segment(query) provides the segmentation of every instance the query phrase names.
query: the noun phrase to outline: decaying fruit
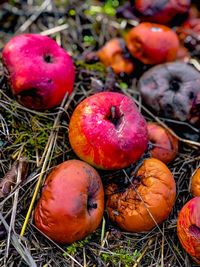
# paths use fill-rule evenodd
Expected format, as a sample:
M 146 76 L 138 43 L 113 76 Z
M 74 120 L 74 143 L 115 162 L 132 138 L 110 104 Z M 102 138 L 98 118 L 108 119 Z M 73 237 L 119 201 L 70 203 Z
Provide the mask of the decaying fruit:
M 187 121 L 193 124 L 198 124 L 200 121 L 200 73 L 193 67 L 183 62 L 172 62 L 170 63 L 162 64 L 153 67 L 144 73 L 139 80 L 138 85 L 143 100 L 146 105 L 150 107 L 158 114 L 165 117 L 182 121 Z
M 113 71 L 117 74 L 124 73 L 128 74 L 132 73 L 134 69 L 134 65 L 132 61 L 124 56 L 125 53 L 124 48 L 125 50 L 125 45 L 123 40 L 119 38 L 114 38 L 107 42 L 97 53 L 97 55 L 99 59 L 105 66 L 112 67 Z
M 127 47 L 130 52 L 132 56 L 136 58 L 145 64 L 157 64 L 176 60 L 177 53 L 179 46 L 179 42 L 177 34 L 173 30 L 166 26 L 158 24 L 146 22 L 144 22 L 131 29 L 128 33 L 126 37 L 126 41 Z
M 178 216 L 177 225 L 177 233 L 181 244 L 188 254 L 190 254 L 193 259 L 199 264 L 200 264 L 200 197 L 195 197 L 186 203 L 181 210 Z
M 176 190 L 175 182 L 172 174 L 165 164 L 158 160 L 153 158 L 150 158 L 145 160 L 133 178 L 132 183 L 123 191 L 121 187 L 114 183 L 110 184 L 106 189 L 106 196 L 107 198 L 106 205 L 109 217 L 115 223 L 123 230 L 133 232 L 138 232 L 150 230 L 156 225 L 164 221 L 169 215 L 175 202 Z
M 46 179 L 41 196 L 34 211 L 34 220 L 37 227 L 44 233 L 53 240 L 59 243 L 68 243 L 68 244 L 81 239 L 96 230 L 102 219 L 104 208 L 104 192 L 100 176 L 98 174 L 95 169 L 86 163 L 78 160 L 69 160 L 62 163 L 53 169 Z
M 153 147 L 150 152 L 152 157 L 158 159 L 167 164 L 171 162 L 176 156 L 178 152 L 178 142 L 177 138 L 173 136 L 170 132 L 161 126 L 156 123 L 152 122 L 148 122 L 147 125 L 149 139 L 152 144 Z
M 190 190 L 193 196 L 196 197 L 194 196 L 199 196 L 200 198 L 200 168 L 198 168 L 195 172 L 193 176 L 192 175 L 191 188 Z

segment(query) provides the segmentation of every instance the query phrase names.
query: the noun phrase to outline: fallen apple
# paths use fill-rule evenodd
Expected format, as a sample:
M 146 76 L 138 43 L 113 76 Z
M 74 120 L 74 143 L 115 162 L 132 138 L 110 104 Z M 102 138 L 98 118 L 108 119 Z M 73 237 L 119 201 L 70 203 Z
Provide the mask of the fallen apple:
M 178 141 L 169 131 L 165 129 L 161 126 L 156 123 L 152 122 L 148 122 L 147 125 L 149 139 L 152 144 L 153 147 L 150 152 L 152 157 L 158 159 L 167 164 L 171 162 L 176 156 L 178 152 Z
M 106 206 L 110 220 L 117 224 L 122 230 L 133 232 L 141 232 L 150 230 L 158 224 L 164 221 L 169 215 L 175 203 L 176 191 L 176 185 L 172 173 L 164 163 L 159 160 L 152 158 L 150 158 L 145 160 L 135 175 L 130 178 L 131 182 L 129 186 L 123 189 L 122 184 L 113 183 L 109 184 L 106 189 Z
M 178 48 L 179 50 L 179 42 L 177 34 L 173 30 L 166 26 L 158 24 L 146 22 L 143 22 L 133 28 L 127 33 L 126 40 L 127 47 L 130 52 L 132 56 L 136 58 L 145 64 L 157 64 L 172 61 L 176 59 Z
M 124 56 L 125 52 L 125 45 L 123 40 L 119 38 L 113 38 L 105 44 L 102 48 L 97 51 L 97 55 L 100 61 L 106 66 L 112 67 L 113 71 L 117 74 L 124 73 L 128 74 L 132 73 L 134 69 L 134 65 L 132 61 Z M 124 51 L 123 49 L 124 46 Z
M 85 237 L 89 234 L 95 231 L 101 222 L 104 210 L 104 192 L 100 176 L 98 174 L 95 169 L 86 163 L 78 160 L 69 160 L 62 163 L 53 169 L 46 179 L 41 196 L 34 211 L 34 217 L 35 225 L 44 233 L 53 240 L 59 243 L 72 243 Z
M 188 254 L 199 264 L 200 264 L 200 197 L 195 197 L 186 203 L 182 208 L 178 216 L 177 225 L 177 233 L 181 244 Z
M 195 172 L 193 176 L 192 175 L 191 186 L 191 190 L 190 190 L 192 194 L 195 198 L 195 196 L 200 196 L 200 168 L 198 168 Z
M 13 94 L 19 103 L 31 109 L 40 110 L 45 110 L 59 105 L 62 101 L 66 93 L 72 93 L 75 75 L 75 73 L 73 62 L 68 53 L 63 49 L 51 38 L 37 34 L 24 34 L 13 37 L 5 46 L 2 53 L 2 57 L 6 75 L 7 77 Z
M 120 93 L 108 92 L 101 92 L 86 98 L 76 107 L 72 115 L 69 125 L 69 140 L 72 147 L 77 156 L 95 167 L 108 170 L 125 168 L 139 159 L 146 150 L 148 141 L 146 121 L 139 112 L 134 102 L 131 98 Z
M 145 21 L 150 21 L 162 24 L 167 24 L 172 21 L 175 17 L 175 16 L 180 15 L 182 16 L 188 12 L 190 7 L 191 1 L 191 0 L 161 0 L 135 0 L 134 5 L 135 9 L 139 12 L 139 17 Z M 177 19 L 173 22 L 177 23 Z

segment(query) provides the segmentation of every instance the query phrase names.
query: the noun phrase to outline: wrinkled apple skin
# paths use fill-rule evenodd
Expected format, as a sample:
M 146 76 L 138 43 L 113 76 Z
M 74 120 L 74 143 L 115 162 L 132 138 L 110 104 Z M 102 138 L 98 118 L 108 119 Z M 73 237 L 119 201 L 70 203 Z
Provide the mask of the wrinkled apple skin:
M 179 50 L 179 42 L 177 34 L 173 30 L 166 26 L 158 24 L 153 23 L 143 22 L 129 31 L 126 37 L 126 41 L 127 47 L 130 52 L 132 56 L 136 58 L 145 64 L 157 64 L 172 61 L 176 59 L 178 48 Z
M 143 117 L 139 112 L 133 100 L 123 94 L 111 92 L 102 92 L 89 97 L 84 100 L 77 106 L 72 115 L 69 125 L 69 141 L 74 151 L 81 159 L 98 168 L 110 170 L 119 169 L 126 167 L 140 158 L 146 149 L 148 140 L 146 122 Z M 112 107 L 116 108 L 116 113 L 117 119 L 115 123 L 110 119 Z
M 197 196 L 199 196 L 200 198 L 200 168 L 198 168 L 192 177 L 191 188 L 191 192 L 194 197 Z
M 68 53 L 63 49 L 51 38 L 37 34 L 23 34 L 12 38 L 5 46 L 2 53 L 2 57 L 12 92 L 16 99 L 23 105 L 31 109 L 40 110 L 48 109 L 59 105 L 62 101 L 66 93 L 72 93 L 75 75 L 75 73 L 73 62 Z
M 116 74 L 124 73 L 128 74 L 132 73 L 134 69 L 134 65 L 132 61 L 124 57 L 123 52 L 125 51 L 123 51 L 121 43 L 124 42 L 119 38 L 113 38 L 104 45 L 97 53 L 97 55 L 101 62 L 106 66 L 110 66 Z
M 177 138 L 176 138 L 170 134 L 171 133 L 156 123 L 152 122 L 148 122 L 147 125 L 149 139 L 153 146 L 153 148 L 150 152 L 152 157 L 160 160 L 166 164 L 170 163 L 176 156 L 178 152 L 178 142 Z
M 140 12 L 140 17 L 144 19 L 142 20 L 149 21 L 150 21 L 162 24 L 167 24 L 178 14 L 183 14 L 189 11 L 189 9 L 191 1 L 189 0 L 167 0 L 169 1 L 163 0 L 136 0 L 134 6 L 136 10 Z
M 85 237 L 96 230 L 102 219 L 104 208 L 104 192 L 100 176 L 98 174 L 95 169 L 86 163 L 78 160 L 69 160 L 62 163 L 53 169 L 46 179 L 41 196 L 34 211 L 34 217 L 35 225 L 44 233 L 53 240 L 59 243 L 65 243 L 70 244 Z
M 195 261 L 199 264 L 200 264 L 200 197 L 195 197 L 186 203 L 181 210 L 178 216 L 177 227 L 177 233 L 181 244 L 188 254 L 190 254 Z
M 169 215 L 175 203 L 176 191 L 176 185 L 172 173 L 164 163 L 159 160 L 152 158 L 150 158 L 145 160 L 133 179 L 131 185 L 123 191 L 121 185 L 111 184 L 106 188 L 105 192 L 107 200 L 106 201 L 106 206 L 110 220 L 116 224 L 123 230 L 131 232 L 141 232 L 150 230 L 158 224 L 164 221 Z

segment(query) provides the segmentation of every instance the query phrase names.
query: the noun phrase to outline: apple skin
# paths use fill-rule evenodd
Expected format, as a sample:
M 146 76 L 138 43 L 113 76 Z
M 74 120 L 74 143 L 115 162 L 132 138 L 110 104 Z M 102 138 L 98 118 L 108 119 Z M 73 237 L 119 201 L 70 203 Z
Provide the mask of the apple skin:
M 123 230 L 131 232 L 136 232 L 149 231 L 158 224 L 164 221 L 169 215 L 174 205 L 176 196 L 176 185 L 172 173 L 164 163 L 157 159 L 153 158 L 149 158 L 144 160 L 137 172 L 132 178 L 132 183 L 123 189 L 122 184 L 112 183 L 107 186 L 105 190 L 106 200 L 106 207 L 110 220 L 118 225 Z
M 152 122 L 148 122 L 147 124 L 148 134 L 150 142 L 152 142 L 153 146 L 153 148 L 150 152 L 152 157 L 160 160 L 166 164 L 170 163 L 176 156 L 178 152 L 178 142 L 177 138 L 176 138 L 170 134 L 171 133 L 156 123 Z
M 123 45 L 123 40 L 119 38 L 114 38 L 110 40 L 98 51 L 97 50 L 97 55 L 99 59 L 105 66 L 112 67 L 113 71 L 117 74 L 123 73 L 130 74 L 132 73 L 134 69 L 134 65 L 132 61 L 131 60 L 124 57 L 123 53 L 125 52 L 122 47 Z M 122 46 L 121 44 L 122 42 Z
M 200 198 L 200 168 L 198 168 L 195 172 L 193 176 L 192 175 L 191 188 L 191 192 L 194 197 L 197 196 L 199 196 Z
M 37 34 L 23 34 L 12 38 L 5 46 L 2 53 L 2 57 L 5 70 L 13 94 L 18 102 L 28 108 L 38 110 L 45 110 L 59 105 L 62 101 L 66 93 L 71 93 L 74 85 L 75 73 L 73 62 L 68 53 L 63 49 L 51 38 Z
M 86 163 L 79 160 L 69 160 L 62 163 L 53 169 L 46 179 L 41 196 L 34 211 L 34 217 L 35 225 L 44 233 L 53 240 L 59 243 L 63 243 L 69 244 L 81 239 L 94 232 L 101 222 L 104 210 L 104 192 L 100 176 L 98 174 L 95 169 Z
M 153 23 L 146 22 L 142 22 L 137 26 L 133 28 L 127 33 L 126 40 L 127 47 L 130 52 L 132 56 L 136 58 L 145 64 L 158 64 L 176 60 L 177 52 L 179 48 L 179 42 L 177 34 L 171 29 L 167 26 Z
M 179 240 L 181 244 L 188 254 L 199 264 L 200 264 L 200 197 L 195 197 L 186 203 L 181 210 L 178 216 L 177 225 L 177 232 Z
M 177 14 L 182 15 L 187 12 L 189 11 L 190 3 L 191 5 L 191 0 L 168 0 L 170 1 L 162 0 L 135 0 L 134 6 L 135 8 L 139 13 L 141 18 L 145 21 L 150 21 L 162 24 L 167 24 L 172 21 L 172 20 Z
M 74 151 L 79 158 L 100 169 L 111 170 L 124 168 L 128 166 L 139 159 L 146 150 L 148 141 L 146 121 L 139 112 L 134 102 L 131 98 L 120 93 L 108 92 L 102 92 L 91 96 L 82 101 L 75 109 L 72 115 L 69 125 L 69 141 Z M 116 121 L 115 122 L 110 119 L 111 115 L 111 111 L 114 106 L 116 117 Z

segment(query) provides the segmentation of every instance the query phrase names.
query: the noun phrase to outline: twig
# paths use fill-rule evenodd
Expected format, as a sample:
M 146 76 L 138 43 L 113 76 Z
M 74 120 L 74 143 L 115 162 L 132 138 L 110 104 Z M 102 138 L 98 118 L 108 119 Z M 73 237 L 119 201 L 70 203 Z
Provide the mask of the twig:
M 54 34 L 60 32 L 69 28 L 69 25 L 67 24 L 65 24 L 58 26 L 41 32 L 40 33 L 41 35 L 45 35 L 45 36 Z
M 133 266 L 133 267 L 137 267 L 140 262 L 149 248 L 153 242 L 154 240 L 154 238 L 150 238 L 152 239 L 148 240 L 147 244 L 141 254 L 138 258 Z

